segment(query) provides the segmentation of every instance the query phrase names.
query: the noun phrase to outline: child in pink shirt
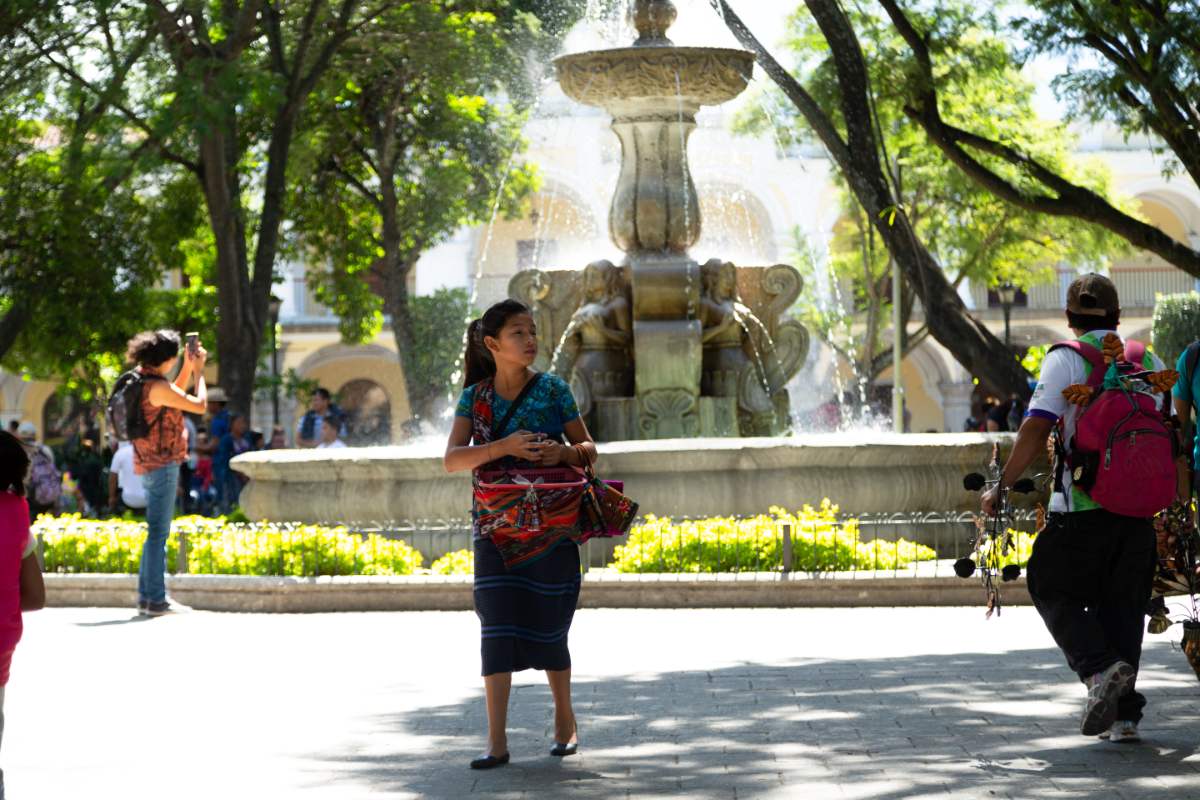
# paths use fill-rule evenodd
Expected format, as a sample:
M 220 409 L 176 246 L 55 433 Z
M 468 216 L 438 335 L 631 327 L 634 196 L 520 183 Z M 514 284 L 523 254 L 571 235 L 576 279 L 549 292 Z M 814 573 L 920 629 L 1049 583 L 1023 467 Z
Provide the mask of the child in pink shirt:
M 3 704 L 5 688 L 8 682 L 12 656 L 23 630 L 22 611 L 39 609 L 44 606 L 45 593 L 41 570 L 36 553 L 36 543 L 30 532 L 29 511 L 25 495 L 25 480 L 30 464 L 29 456 L 19 440 L 7 432 L 0 431 L 0 737 L 3 733 Z M 0 770 L 0 800 L 4 797 L 3 774 Z

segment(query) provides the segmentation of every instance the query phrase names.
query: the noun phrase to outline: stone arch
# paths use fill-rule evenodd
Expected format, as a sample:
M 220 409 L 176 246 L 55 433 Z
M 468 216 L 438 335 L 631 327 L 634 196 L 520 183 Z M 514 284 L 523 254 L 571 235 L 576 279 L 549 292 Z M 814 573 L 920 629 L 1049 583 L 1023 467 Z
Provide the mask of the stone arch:
M 737 182 L 728 180 L 702 180 L 697 184 L 702 222 L 701 236 L 692 250 L 702 262 L 712 256 L 744 264 L 769 263 L 779 260 L 776 242 L 776 227 L 764 201 L 759 195 Z
M 46 414 L 55 398 L 58 385 L 47 381 L 37 381 L 25 384 L 25 390 L 19 395 L 18 406 L 22 412 L 21 419 L 31 421 L 37 426 L 39 439 L 44 439 Z
M 1152 178 L 1121 187 L 1138 201 L 1151 203 L 1162 208 L 1179 220 L 1185 235 L 1193 237 L 1200 235 L 1200 189 L 1167 183 L 1160 178 Z
M 1196 279 L 1149 251 L 1136 251 L 1111 262 L 1111 274 L 1120 295 L 1123 308 L 1142 316 L 1155 306 L 1157 295 L 1187 292 L 1196 287 Z M 1176 240 L 1193 247 L 1200 246 L 1200 198 L 1194 193 L 1160 182 L 1145 182 L 1134 195 L 1140 206 L 1139 211 L 1146 220 Z
M 356 381 L 368 381 L 380 387 L 388 402 L 390 438 L 394 443 L 402 438 L 402 425 L 411 415 L 403 373 L 395 351 L 378 344 L 348 345 L 339 343 L 326 346 L 307 356 L 297 368 L 297 373 L 304 378 L 316 380 L 337 397 L 344 388 Z

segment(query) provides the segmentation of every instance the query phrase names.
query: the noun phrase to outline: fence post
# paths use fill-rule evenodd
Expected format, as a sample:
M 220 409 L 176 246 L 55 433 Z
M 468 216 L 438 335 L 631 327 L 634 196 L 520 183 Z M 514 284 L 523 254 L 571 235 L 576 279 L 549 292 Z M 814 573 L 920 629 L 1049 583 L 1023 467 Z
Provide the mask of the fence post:
M 782 525 L 782 554 L 783 562 L 782 571 L 784 575 L 788 574 L 792 571 L 793 561 L 793 546 L 791 534 L 791 526 L 789 522 Z
M 188 536 L 185 530 L 178 533 L 178 541 L 176 570 L 176 574 L 180 575 L 184 575 L 188 574 L 189 565 L 188 562 Z

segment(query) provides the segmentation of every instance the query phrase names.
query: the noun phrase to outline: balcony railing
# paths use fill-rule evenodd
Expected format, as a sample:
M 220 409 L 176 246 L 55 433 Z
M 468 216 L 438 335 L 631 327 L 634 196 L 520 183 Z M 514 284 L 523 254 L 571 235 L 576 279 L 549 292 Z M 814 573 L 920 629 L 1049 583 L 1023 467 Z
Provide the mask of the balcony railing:
M 1126 309 L 1139 308 L 1153 308 L 1156 304 L 1156 295 L 1188 292 L 1195 290 L 1197 281 L 1194 277 L 1174 267 L 1154 267 L 1152 268 L 1114 268 L 1111 274 L 1121 300 L 1122 307 Z
M 1110 276 L 1115 284 L 1124 310 L 1147 310 L 1155 308 L 1157 295 L 1188 292 L 1197 288 L 1197 281 L 1189 274 L 1170 266 L 1140 268 L 1116 267 L 1111 270 Z M 1074 271 L 1058 271 L 1054 280 L 1028 288 L 1028 305 L 1013 308 L 1015 313 L 1020 314 L 1024 308 L 1031 311 L 1051 311 L 1063 308 L 1067 289 L 1076 276 Z M 972 285 L 971 293 L 976 309 L 984 316 L 1001 313 L 998 305 L 988 303 L 988 290 L 986 286 Z

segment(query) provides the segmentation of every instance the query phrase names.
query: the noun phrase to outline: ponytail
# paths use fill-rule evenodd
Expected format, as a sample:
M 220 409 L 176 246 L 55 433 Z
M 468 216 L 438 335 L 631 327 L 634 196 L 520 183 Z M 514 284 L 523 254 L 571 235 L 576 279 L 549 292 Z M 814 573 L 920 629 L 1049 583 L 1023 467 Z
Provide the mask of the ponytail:
M 489 377 L 494 376 L 496 368 L 493 358 L 482 341 L 482 319 L 475 319 L 470 322 L 467 331 L 467 339 L 464 359 L 465 387 L 471 386 Z
M 511 317 L 521 314 L 531 314 L 530 309 L 518 301 L 509 299 L 494 304 L 478 319 L 472 320 L 467 328 L 466 345 L 463 362 L 464 366 L 464 386 L 468 387 L 494 376 L 496 372 L 495 362 L 484 341 L 486 337 L 496 338 Z

